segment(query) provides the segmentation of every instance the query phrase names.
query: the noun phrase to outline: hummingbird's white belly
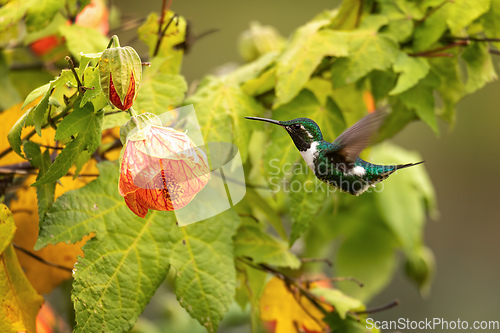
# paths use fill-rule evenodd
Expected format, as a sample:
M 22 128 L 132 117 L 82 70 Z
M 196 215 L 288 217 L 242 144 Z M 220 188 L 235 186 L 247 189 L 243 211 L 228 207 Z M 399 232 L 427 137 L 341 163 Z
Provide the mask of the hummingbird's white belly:
M 302 156 L 306 163 L 313 172 L 315 171 L 314 168 L 314 160 L 317 155 L 317 147 L 319 143 L 317 142 L 313 142 L 308 150 L 304 151 L 300 151 L 301 156 Z

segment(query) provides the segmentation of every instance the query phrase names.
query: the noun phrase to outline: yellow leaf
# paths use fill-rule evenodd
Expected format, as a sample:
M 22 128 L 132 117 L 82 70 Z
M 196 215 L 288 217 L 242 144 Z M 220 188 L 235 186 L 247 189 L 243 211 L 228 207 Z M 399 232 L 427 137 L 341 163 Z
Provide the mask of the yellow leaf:
M 7 246 L 11 243 L 15 233 L 16 227 L 12 215 L 11 211 L 4 204 L 0 204 L 0 255 L 4 251 Z
M 78 256 L 84 256 L 81 247 L 90 237 L 85 238 L 76 244 L 64 244 L 50 245 L 39 251 L 32 251 L 38 237 L 39 223 L 36 192 L 36 188 L 28 186 L 35 182 L 36 175 L 30 175 L 16 192 L 14 198 L 9 205 L 14 215 L 14 219 L 17 227 L 17 232 L 14 238 L 16 244 L 32 252 L 46 260 L 66 267 L 72 268 Z M 71 272 L 49 266 L 21 252 L 17 252 L 19 257 L 19 261 L 28 279 L 39 293 L 48 293 L 55 287 L 65 280 L 71 278 Z M 39 101 L 34 101 L 23 110 L 21 110 L 22 102 L 0 113 L 0 132 L 7 134 L 10 129 L 29 107 L 35 105 Z M 71 176 L 61 177 L 60 183 L 56 185 L 55 198 L 70 190 L 80 188 L 96 177 L 79 177 L 75 179 Z M 49 146 L 55 146 L 54 138 L 55 132 L 52 128 L 42 130 L 42 137 L 35 135 L 30 138 L 31 141 Z M 0 160 L 0 166 L 27 162 L 12 151 Z M 95 161 L 91 160 L 81 170 L 81 174 L 98 174 Z M 0 141 L 0 153 L 8 148 L 9 144 L 6 138 Z M 22 132 L 22 138 L 33 129 L 25 127 Z M 69 171 L 74 172 L 75 166 Z
M 81 248 L 90 237 L 85 237 L 82 241 L 72 244 L 60 243 L 56 245 L 50 245 L 36 252 L 32 250 L 37 240 L 39 227 L 38 224 L 39 220 L 38 213 L 36 192 L 36 188 L 28 186 L 35 182 L 36 175 L 32 175 L 27 178 L 23 186 L 16 193 L 16 198 L 10 202 L 10 207 L 13 212 L 17 228 L 17 232 L 14 238 L 15 243 L 48 261 L 70 268 L 72 268 L 78 256 L 83 256 L 83 252 Z M 71 272 L 67 271 L 47 265 L 21 252 L 18 252 L 19 260 L 23 268 L 28 279 L 39 293 L 48 293 L 55 287 L 65 280 L 71 278 Z M 57 197 L 70 190 L 82 187 L 87 183 L 96 178 L 92 177 L 81 177 L 74 179 L 71 176 L 61 177 L 60 183 L 56 187 L 56 191 L 55 196 Z M 95 162 L 91 161 L 83 167 L 81 173 L 86 174 L 97 174 L 97 170 Z
M 261 319 L 264 321 L 276 321 L 276 326 L 275 333 L 284 333 L 297 332 L 297 327 L 310 332 L 322 332 L 327 328 L 326 324 L 322 321 L 323 313 L 311 302 L 297 291 L 297 294 L 292 293 L 281 279 L 273 277 L 267 284 L 260 300 L 260 307 Z M 324 304 L 324 308 L 328 310 L 332 308 Z
M 26 278 L 18 261 L 12 245 L 8 245 L 0 255 L 0 296 L 0 328 L 0 332 L 12 332 L 25 331 L 29 333 L 35 333 L 35 322 L 37 314 L 43 302 L 43 298 L 37 294 L 35 290 Z M 0 205 L 0 221 L 1 225 L 10 224 L 10 230 L 15 230 L 12 215 L 5 205 Z

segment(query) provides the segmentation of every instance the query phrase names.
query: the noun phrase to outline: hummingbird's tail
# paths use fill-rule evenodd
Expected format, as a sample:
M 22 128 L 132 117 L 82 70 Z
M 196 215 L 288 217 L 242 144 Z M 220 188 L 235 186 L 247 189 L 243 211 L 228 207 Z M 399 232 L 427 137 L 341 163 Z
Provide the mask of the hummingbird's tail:
M 426 161 L 419 161 L 421 162 L 413 163 L 404 164 L 396 165 L 394 172 L 395 171 L 401 169 L 403 169 L 409 167 L 418 165 L 425 162 Z

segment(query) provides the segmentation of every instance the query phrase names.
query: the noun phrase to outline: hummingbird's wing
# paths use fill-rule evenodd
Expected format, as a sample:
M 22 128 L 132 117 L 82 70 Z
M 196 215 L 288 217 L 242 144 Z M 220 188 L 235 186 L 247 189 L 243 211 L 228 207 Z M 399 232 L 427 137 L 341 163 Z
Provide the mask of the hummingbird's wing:
M 363 149 L 364 150 L 369 144 L 372 138 L 383 122 L 388 113 L 386 112 L 388 105 L 381 108 L 366 116 L 344 132 L 333 142 L 333 147 L 328 153 L 329 157 L 334 161 L 344 162 L 354 163 Z

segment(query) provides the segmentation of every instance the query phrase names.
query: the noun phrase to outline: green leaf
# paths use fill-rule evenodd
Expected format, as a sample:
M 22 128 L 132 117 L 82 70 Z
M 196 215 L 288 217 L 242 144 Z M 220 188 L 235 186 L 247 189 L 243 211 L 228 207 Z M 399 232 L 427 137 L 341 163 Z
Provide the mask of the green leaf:
M 455 0 L 448 5 L 444 7 L 448 12 L 446 22 L 451 31 L 452 34 L 455 35 L 461 32 L 461 30 L 470 24 L 476 19 L 489 10 L 490 4 L 490 0 L 478 0 L 474 1 L 464 0 Z
M 134 109 L 141 112 L 150 112 L 156 114 L 160 114 L 168 110 L 168 106 L 176 106 L 181 103 L 187 90 L 187 84 L 183 76 L 179 75 L 163 74 L 159 72 L 151 73 L 146 69 L 142 80 L 137 97 L 134 103 Z
M 381 9 L 381 13 L 388 18 L 389 22 L 386 30 L 384 31 L 398 40 L 398 41 L 403 42 L 407 40 L 412 34 L 414 28 L 414 24 L 413 20 L 420 20 L 423 16 L 423 12 L 419 9 L 415 3 L 406 1 L 385 1 L 380 3 Z
M 271 65 L 277 59 L 278 55 L 278 51 L 273 51 L 264 54 L 257 59 L 251 62 L 240 67 L 226 76 L 226 78 L 233 81 L 238 84 L 241 84 L 250 80 L 256 79 L 257 77 L 261 76 L 262 71 Z
M 93 106 L 91 104 L 76 108 L 75 110 L 65 117 L 58 126 L 54 139 L 57 140 L 62 140 L 77 134 L 83 134 L 84 136 L 88 136 L 89 141 L 89 146 L 96 149 L 99 144 L 100 137 L 100 133 L 97 133 L 97 130 L 100 130 L 99 117 L 94 111 Z M 102 117 L 102 113 L 100 113 L 100 117 Z
M 41 129 L 46 119 L 46 113 L 48 112 L 49 104 L 49 99 L 52 93 L 53 89 L 48 89 L 45 93 L 39 103 L 33 109 L 33 119 L 35 127 L 36 132 L 41 138 Z
M 259 304 L 260 298 L 265 288 L 267 273 L 240 262 L 241 261 L 236 261 L 237 279 L 239 281 L 236 291 L 235 300 L 244 312 L 246 305 L 250 300 L 251 306 L 251 316 L 252 332 L 261 332 L 257 329 L 263 324 L 260 318 L 260 309 Z
M 394 71 L 400 74 L 398 78 L 396 86 L 389 92 L 389 95 L 396 95 L 401 93 L 416 85 L 418 81 L 425 77 L 428 73 L 430 69 L 430 65 L 428 64 L 427 60 L 423 58 L 411 57 L 404 53 L 400 53 L 393 66 Z
M 105 114 L 103 122 L 102 129 L 103 130 L 104 130 L 112 128 L 126 124 L 130 119 L 130 115 L 126 112 L 120 112 L 112 114 L 106 115 Z
M 161 42 L 156 55 L 154 55 L 158 41 L 157 37 L 158 33 L 158 27 L 159 19 L 157 13 L 151 13 L 143 24 L 137 30 L 140 41 L 141 40 L 148 46 L 150 58 L 160 57 L 165 59 L 164 60 L 161 71 L 164 74 L 179 74 L 184 54 L 183 50 L 174 48 L 174 46 L 184 42 L 187 24 L 185 19 L 181 16 L 178 16 L 169 26 L 165 33 L 164 37 Z M 168 11 L 165 15 L 162 28 L 162 31 L 175 14 L 172 11 Z
M 429 60 L 431 66 L 431 70 L 439 79 L 439 85 L 436 86 L 436 89 L 439 93 L 443 101 L 444 109 L 440 116 L 445 120 L 453 123 L 455 118 L 455 104 L 463 97 L 465 88 L 462 82 L 462 78 L 460 74 L 457 58 L 441 57 L 436 57 Z
M 261 197 L 254 189 L 248 188 L 246 190 L 246 200 L 252 203 L 252 208 L 263 213 L 267 218 L 269 222 L 280 236 L 282 239 L 286 240 L 287 238 L 286 232 L 280 217 L 274 208 L 269 205 L 266 200 Z
M 293 222 L 289 242 L 289 246 L 293 245 L 298 238 L 308 229 L 323 206 L 325 202 L 335 190 L 335 189 L 317 179 L 313 172 L 302 163 L 299 165 L 298 172 L 291 178 L 289 186 L 287 189 L 289 201 L 287 205 Z
M 73 179 L 76 179 L 81 171 L 84 165 L 91 159 L 92 155 L 89 151 L 85 150 L 79 154 L 75 160 L 75 171 L 73 177 Z
M 234 240 L 234 255 L 240 257 L 249 257 L 253 259 L 252 262 L 257 264 L 262 263 L 268 264 L 279 267 L 287 267 L 292 269 L 296 269 L 300 267 L 300 261 L 295 255 L 289 252 L 287 243 L 269 235 L 265 232 L 257 225 L 244 224 L 239 228 Z
M 362 4 L 362 0 L 353 0 L 349 1 L 343 1 L 339 9 L 337 14 L 333 20 L 331 24 L 333 29 L 344 30 L 351 30 L 355 28 L 359 23 L 360 15 Z
M 465 88 L 465 93 L 469 94 L 483 87 L 485 84 L 497 79 L 497 75 L 495 71 L 489 51 L 487 43 L 481 42 L 472 42 L 464 51 L 461 58 L 464 60 L 467 67 L 467 82 Z
M 385 70 L 391 66 L 395 61 L 399 53 L 399 48 L 396 42 L 388 36 L 371 31 L 367 31 L 362 33 L 356 32 L 349 34 L 349 57 L 339 59 L 334 62 L 331 68 L 331 73 L 334 86 L 338 87 L 352 83 L 365 76 L 370 72 L 374 70 Z
M 55 140 L 59 140 L 67 138 L 78 133 L 78 136 L 65 147 L 57 157 L 45 175 L 35 182 L 32 186 L 40 186 L 55 181 L 66 174 L 81 153 L 85 150 L 92 154 L 96 150 L 99 145 L 102 133 L 101 133 L 103 113 L 102 111 L 95 113 L 93 111 L 93 105 L 88 103 L 83 108 L 76 108 L 72 113 L 65 117 L 59 125 L 55 136 Z
M 276 81 L 276 100 L 273 106 L 275 108 L 290 101 L 298 94 L 309 79 L 311 75 L 321 61 L 323 57 L 328 56 L 344 57 L 348 55 L 348 45 L 347 40 L 343 37 L 343 33 L 325 29 L 320 31 L 319 29 L 328 24 L 330 20 L 320 20 L 311 22 L 298 29 L 289 45 L 284 51 L 277 64 Z
M 100 177 L 79 190 L 69 191 L 59 198 L 49 212 L 43 225 L 35 248 L 39 249 L 47 245 L 62 242 L 74 242 L 91 233 L 97 234 L 83 248 L 86 257 L 80 258 L 75 268 L 72 297 L 76 312 L 76 332 L 84 332 L 99 327 L 99 331 L 128 331 L 164 279 L 170 264 L 175 270 L 175 292 L 181 305 L 210 332 L 214 332 L 220 319 L 231 304 L 235 288 L 235 275 L 232 238 L 239 224 L 237 215 L 231 210 L 201 222 L 184 227 L 176 227 L 174 213 L 152 211 L 142 219 L 131 212 L 117 190 L 119 166 L 115 163 L 106 162 L 98 165 Z
M 319 288 L 314 288 L 309 291 L 313 294 L 319 297 L 323 297 L 326 302 L 331 305 L 335 308 L 335 312 L 339 315 L 341 319 L 346 320 L 347 312 L 352 311 L 363 311 L 365 308 L 364 304 L 359 300 L 346 295 L 341 291 L 337 289 Z
M 437 123 L 437 119 L 435 113 L 433 89 L 425 86 L 423 84 L 419 84 L 399 95 L 399 97 L 405 106 L 415 111 L 419 118 L 425 122 L 436 134 L 439 134 L 439 128 Z
M 428 247 L 422 246 L 411 255 L 407 260 L 405 264 L 405 271 L 406 275 L 412 279 L 416 283 L 420 290 L 421 294 L 425 295 L 429 292 L 432 279 L 435 269 L 435 260 L 434 256 L 432 252 Z
M 386 98 L 389 93 L 394 87 L 397 81 L 397 74 L 392 71 L 381 71 L 375 70 L 370 73 L 368 77 L 370 86 L 370 90 L 373 96 L 376 101 Z
M 5 55 L 2 52 L 0 55 L 0 85 L 2 88 L 0 91 L 0 110 L 8 109 L 13 105 L 18 103 L 22 100 L 16 88 L 12 83 L 9 77 L 9 70 Z
M 95 101 L 99 98 L 98 103 L 94 104 L 94 109 L 97 110 L 101 109 L 107 105 L 107 102 L 101 88 L 99 81 L 99 72 L 98 68 L 94 67 L 88 67 L 84 69 L 83 81 L 82 83 L 85 88 L 90 88 L 85 90 L 80 102 L 80 107 L 82 107 L 87 103 L 91 101 Z
M 429 177 L 425 175 L 424 167 L 422 165 L 399 171 L 390 177 L 382 183 L 383 189 L 375 197 L 380 212 L 387 226 L 396 236 L 400 244 L 408 255 L 409 255 L 422 244 L 423 230 L 428 201 L 434 201 L 434 195 L 423 190 L 423 186 L 416 181 L 420 178 L 424 179 Z M 420 157 L 417 153 L 411 153 L 404 150 L 393 145 L 386 145 L 384 150 L 381 146 L 373 149 L 373 153 L 382 164 L 389 163 L 397 164 L 422 161 Z M 426 183 L 430 182 L 427 178 Z
M 68 49 L 75 58 L 80 59 L 80 52 L 91 53 L 97 53 L 103 51 L 106 47 L 109 41 L 108 38 L 99 33 L 97 30 L 73 24 L 69 26 L 63 25 L 59 28 L 60 34 L 65 38 Z
M 247 81 L 241 85 L 241 89 L 249 96 L 255 96 L 263 94 L 274 89 L 276 82 L 276 67 L 273 67 L 263 73 L 258 77 Z
M 490 10 L 482 16 L 482 21 L 486 37 L 491 38 L 500 38 L 500 0 L 490 0 L 491 2 L 490 6 Z
M 34 142 L 28 141 L 23 145 L 23 149 L 29 161 L 32 166 L 39 169 L 37 177 L 37 180 L 41 178 L 48 170 L 52 162 L 49 149 L 46 149 L 43 155 L 38 145 Z M 54 202 L 55 196 L 55 189 L 56 183 L 54 182 L 37 187 L 38 213 L 40 224 L 42 224 L 48 211 Z
M 33 109 L 31 108 L 26 110 L 24 114 L 19 118 L 10 130 L 7 135 L 7 139 L 14 152 L 16 152 L 20 157 L 25 158 L 21 150 L 22 141 L 21 136 L 22 130 L 25 124 L 28 117 Z
M 233 300 L 235 289 L 235 275 L 232 238 L 239 224 L 237 215 L 232 209 L 223 213 L 202 222 L 179 228 L 170 223 L 170 230 L 163 231 L 163 234 L 170 232 L 169 241 L 167 245 L 170 249 L 170 264 L 177 269 L 177 277 L 175 281 L 175 292 L 181 305 L 210 332 L 215 332 L 223 315 L 228 309 Z M 163 220 L 158 221 L 160 227 L 164 228 Z
M 34 6 L 30 6 L 26 14 L 26 23 L 28 30 L 28 32 L 37 31 L 44 28 L 50 24 L 55 16 L 64 5 L 64 1 L 54 0 L 38 0 Z
M 349 127 L 353 125 L 367 114 L 367 107 L 364 102 L 363 96 L 365 89 L 362 85 L 354 83 L 352 84 L 346 85 L 339 87 L 333 87 L 332 92 L 332 97 L 335 103 L 342 112 L 342 116 L 345 120 L 345 126 Z M 337 136 L 342 133 L 339 132 L 334 134 Z M 333 141 L 333 139 L 325 139 L 328 141 Z
M 342 277 L 353 277 L 364 283 L 362 288 L 350 281 L 346 281 L 338 285 L 341 290 L 352 296 L 363 300 L 367 300 L 377 293 L 389 283 L 396 268 L 397 262 L 395 252 L 397 242 L 394 235 L 386 228 L 377 211 L 373 197 L 381 193 L 373 195 L 366 193 L 362 199 L 362 203 L 358 200 L 348 209 L 343 209 L 341 214 L 334 217 L 336 229 L 340 229 L 339 233 L 345 238 L 338 249 L 336 259 L 336 275 Z M 364 223 L 367 219 L 371 220 L 369 224 Z
M 345 319 L 342 319 L 336 311 L 332 311 L 323 319 L 329 326 L 332 332 L 353 333 L 377 333 L 381 331 L 374 326 L 373 318 L 370 323 L 364 318 L 359 318 L 359 319 L 349 316 Z
M 34 0 L 12 0 L 0 7 L 0 16 L 3 20 L 0 20 L 0 31 L 3 31 L 16 24 L 23 18 L 26 12 L 33 4 Z
M 205 142 L 233 142 L 238 148 L 243 162 L 246 161 L 248 143 L 250 139 L 252 122 L 244 118 L 245 116 L 262 115 L 264 112 L 262 108 L 255 100 L 244 93 L 239 86 L 225 80 L 212 78 L 198 89 L 195 94 L 188 98 L 184 104 L 193 104 L 199 121 Z
M 443 7 L 438 9 L 423 21 L 415 25 L 414 38 L 413 47 L 415 52 L 420 52 L 428 50 L 431 46 L 439 40 L 443 34 L 447 29 L 446 21 L 447 17 L 447 12 L 445 7 L 453 5 L 452 3 L 447 3 Z

